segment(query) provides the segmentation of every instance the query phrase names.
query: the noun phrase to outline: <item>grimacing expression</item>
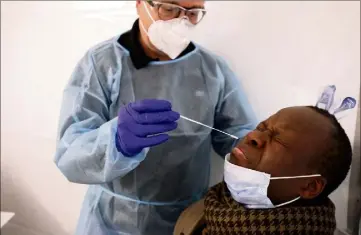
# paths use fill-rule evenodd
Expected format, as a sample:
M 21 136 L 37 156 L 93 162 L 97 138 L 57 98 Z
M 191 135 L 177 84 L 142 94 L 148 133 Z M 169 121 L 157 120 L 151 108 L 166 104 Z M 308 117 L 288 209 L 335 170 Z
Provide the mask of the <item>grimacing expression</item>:
M 259 124 L 256 129 L 243 138 L 232 151 L 231 156 L 231 162 L 236 165 L 271 174 L 271 177 L 293 176 L 297 176 L 319 174 L 315 166 L 331 141 L 331 133 L 333 129 L 332 123 L 325 117 L 307 107 L 289 107 L 281 110 L 264 121 Z M 317 197 L 322 191 L 327 183 L 325 177 L 311 177 L 313 178 L 271 180 L 268 190 L 268 196 L 274 204 L 280 203 L 291 200 L 300 196 L 304 199 L 311 199 Z

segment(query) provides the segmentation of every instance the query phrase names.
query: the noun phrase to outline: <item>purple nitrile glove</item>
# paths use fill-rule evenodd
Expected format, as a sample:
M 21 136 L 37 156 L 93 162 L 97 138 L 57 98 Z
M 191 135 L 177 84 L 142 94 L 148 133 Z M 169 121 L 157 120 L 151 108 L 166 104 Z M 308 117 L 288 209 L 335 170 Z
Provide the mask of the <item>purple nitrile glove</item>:
M 134 156 L 141 152 L 144 148 L 158 145 L 167 141 L 169 136 L 163 132 L 171 131 L 177 128 L 177 124 L 176 122 L 180 117 L 179 113 L 172 111 L 172 107 L 170 102 L 165 100 L 147 99 L 128 104 L 120 109 L 118 116 L 118 123 L 115 142 L 116 141 L 116 149 L 125 156 L 130 157 Z

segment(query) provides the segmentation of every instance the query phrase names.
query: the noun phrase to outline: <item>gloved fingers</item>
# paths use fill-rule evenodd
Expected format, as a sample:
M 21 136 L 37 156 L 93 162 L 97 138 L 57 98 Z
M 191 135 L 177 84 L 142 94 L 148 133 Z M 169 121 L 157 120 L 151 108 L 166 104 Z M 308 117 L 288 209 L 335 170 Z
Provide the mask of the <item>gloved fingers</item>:
M 158 135 L 151 136 L 144 138 L 140 138 L 141 140 L 140 142 L 143 148 L 155 146 L 161 144 L 165 142 L 169 139 L 169 136 L 166 134 L 160 134 Z
M 145 113 L 139 113 L 133 109 L 129 106 L 126 107 L 127 111 L 138 124 L 158 124 L 165 123 L 174 122 L 180 118 L 180 114 L 176 112 L 172 111 L 157 112 Z
M 117 131 L 116 136 L 116 146 L 117 150 L 127 157 L 131 157 L 136 155 L 142 151 L 140 150 L 144 149 L 136 142 L 140 139 L 128 130 L 124 129 L 120 132 Z
M 147 137 L 139 137 L 135 135 L 130 131 L 126 129 L 124 129 L 121 131 L 116 133 L 116 137 L 115 142 L 116 140 L 116 146 L 117 150 L 127 157 L 132 157 L 138 154 L 142 151 L 143 148 L 155 146 L 161 144 L 165 142 L 170 138 L 167 134 L 160 134 Z
M 141 124 L 159 124 L 173 122 L 177 121 L 180 118 L 180 114 L 176 112 L 172 111 L 164 111 L 166 112 L 148 113 L 139 114 L 137 122 Z
M 175 122 L 171 122 L 169 123 L 160 124 L 154 125 L 147 125 L 137 124 L 135 123 L 127 127 L 129 130 L 137 136 L 140 137 L 145 137 L 149 135 L 153 135 L 171 131 L 177 128 L 178 124 Z
M 130 104 L 130 107 L 136 111 L 140 113 L 156 112 L 171 111 L 172 107 L 172 106 L 170 102 L 166 100 L 152 99 L 146 99 L 138 101 Z

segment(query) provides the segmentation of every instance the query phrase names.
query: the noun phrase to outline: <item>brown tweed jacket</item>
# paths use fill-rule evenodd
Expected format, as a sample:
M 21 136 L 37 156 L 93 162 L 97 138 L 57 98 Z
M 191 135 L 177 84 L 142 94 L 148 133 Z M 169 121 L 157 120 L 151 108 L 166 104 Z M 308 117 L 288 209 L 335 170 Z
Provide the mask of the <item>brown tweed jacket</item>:
M 199 201 L 186 209 L 179 218 L 174 231 L 174 235 L 234 235 L 239 234 L 246 235 L 295 234 L 299 235 L 303 234 L 328 235 L 332 235 L 336 229 L 335 210 L 334 205 L 328 198 L 311 205 L 297 205 L 271 209 L 248 209 L 233 200 L 225 184 L 222 183 L 215 186 L 209 191 L 204 200 Z

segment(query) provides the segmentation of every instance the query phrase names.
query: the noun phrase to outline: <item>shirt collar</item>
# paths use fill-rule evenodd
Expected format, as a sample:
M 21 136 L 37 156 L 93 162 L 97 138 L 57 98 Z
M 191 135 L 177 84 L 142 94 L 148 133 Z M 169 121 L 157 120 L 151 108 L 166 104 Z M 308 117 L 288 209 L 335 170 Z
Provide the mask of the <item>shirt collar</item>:
M 159 59 L 154 59 L 146 55 L 146 54 L 141 44 L 140 40 L 140 36 L 139 19 L 137 19 L 134 23 L 132 29 L 129 31 L 121 35 L 118 40 L 118 43 L 128 50 L 130 54 L 130 57 L 135 68 L 137 69 L 141 69 L 147 66 L 150 62 L 155 61 L 159 61 Z M 187 54 L 195 49 L 195 45 L 191 42 L 188 46 L 177 58 L 179 58 Z

